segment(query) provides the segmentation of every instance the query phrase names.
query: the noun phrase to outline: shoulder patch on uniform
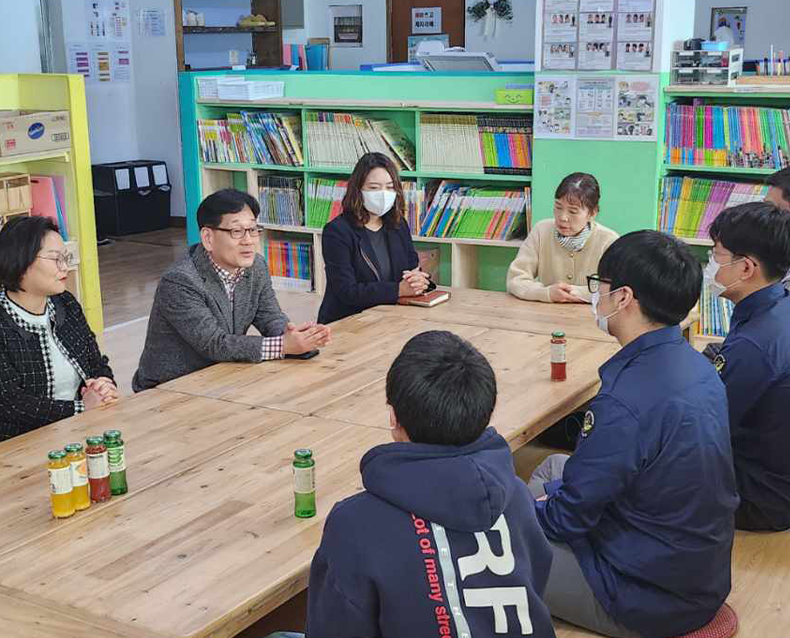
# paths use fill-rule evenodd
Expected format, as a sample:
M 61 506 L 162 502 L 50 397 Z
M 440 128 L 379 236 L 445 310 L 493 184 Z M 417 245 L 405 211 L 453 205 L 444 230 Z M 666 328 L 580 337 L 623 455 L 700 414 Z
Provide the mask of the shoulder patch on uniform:
M 717 373 L 721 374 L 726 365 L 726 361 L 725 357 L 721 354 L 717 354 L 713 361 L 713 364 Z
M 595 423 L 595 419 L 594 414 L 590 409 L 585 413 L 583 425 L 581 431 L 581 436 L 586 438 L 594 428 Z

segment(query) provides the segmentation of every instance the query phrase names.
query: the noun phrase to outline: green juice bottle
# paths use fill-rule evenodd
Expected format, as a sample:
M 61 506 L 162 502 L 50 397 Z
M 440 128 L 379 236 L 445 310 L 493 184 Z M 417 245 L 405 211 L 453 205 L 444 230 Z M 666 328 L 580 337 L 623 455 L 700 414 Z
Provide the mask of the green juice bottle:
M 301 518 L 309 518 L 316 515 L 315 485 L 315 462 L 312 457 L 312 450 L 306 449 L 299 449 L 294 452 L 293 466 L 295 501 L 295 516 Z
M 118 495 L 125 494 L 128 490 L 126 474 L 125 445 L 120 431 L 116 430 L 109 430 L 104 433 L 104 441 L 108 454 L 110 477 L 109 475 L 111 495 Z

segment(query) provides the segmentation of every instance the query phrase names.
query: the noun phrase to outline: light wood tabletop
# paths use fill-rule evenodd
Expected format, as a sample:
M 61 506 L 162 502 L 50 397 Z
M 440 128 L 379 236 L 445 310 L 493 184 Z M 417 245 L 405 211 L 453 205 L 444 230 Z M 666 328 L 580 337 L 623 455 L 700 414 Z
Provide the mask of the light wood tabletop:
M 499 399 L 492 423 L 516 449 L 560 417 L 591 398 L 598 388 L 597 368 L 618 349 L 614 342 L 570 337 L 568 344 L 568 381 L 549 381 L 549 339 L 540 324 L 533 332 L 452 321 L 454 316 L 438 319 L 427 309 L 407 317 L 374 310 L 333 323 L 333 340 L 315 359 L 274 361 L 263 364 L 220 364 L 124 400 L 116 405 L 82 414 L 0 444 L 0 605 L 13 600 L 15 608 L 0 612 L 4 636 L 107 636 L 111 638 L 230 638 L 306 588 L 310 562 L 319 542 L 324 520 L 334 503 L 362 489 L 358 462 L 370 448 L 391 441 L 386 425 L 384 382 L 390 363 L 411 336 L 432 329 L 450 330 L 471 341 L 488 357 L 498 377 Z M 127 444 L 129 493 L 60 522 L 50 519 L 45 463 L 46 451 L 110 428 L 122 429 Z M 317 465 L 318 516 L 307 521 L 293 516 L 292 454 L 299 446 L 313 449 Z
M 585 303 L 563 304 L 525 301 L 503 292 L 470 289 L 450 288 L 451 296 L 449 301 L 430 308 L 399 305 L 379 305 L 371 311 L 416 320 L 461 324 L 548 335 L 557 330 L 563 330 L 568 338 L 583 339 L 616 343 L 615 339 L 598 329 L 590 305 Z M 680 325 L 685 331 L 700 317 L 695 308 Z

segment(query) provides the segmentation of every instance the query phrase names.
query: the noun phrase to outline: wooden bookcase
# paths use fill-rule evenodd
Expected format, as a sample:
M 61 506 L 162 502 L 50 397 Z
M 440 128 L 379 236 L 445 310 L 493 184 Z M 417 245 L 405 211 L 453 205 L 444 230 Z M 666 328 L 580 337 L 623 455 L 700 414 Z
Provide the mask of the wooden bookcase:
M 281 0 L 251 0 L 250 7 L 250 13 L 254 15 L 262 14 L 270 21 L 274 22 L 274 26 L 250 27 L 239 27 L 235 25 L 221 26 L 183 26 L 183 0 L 174 0 L 176 47 L 178 66 L 179 71 L 185 71 L 184 37 L 198 37 L 209 34 L 233 34 L 248 33 L 252 35 L 252 49 L 257 57 L 257 67 L 279 67 L 282 63 L 282 27 Z M 217 0 L 218 4 L 222 4 L 222 0 Z M 240 64 L 246 62 L 240 59 Z

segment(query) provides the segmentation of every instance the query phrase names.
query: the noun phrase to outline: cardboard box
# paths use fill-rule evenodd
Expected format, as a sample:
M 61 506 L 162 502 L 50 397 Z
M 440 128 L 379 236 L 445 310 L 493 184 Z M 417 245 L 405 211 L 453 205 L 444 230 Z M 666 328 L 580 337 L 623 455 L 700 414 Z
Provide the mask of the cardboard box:
M 71 142 L 69 113 L 65 111 L 54 111 L 50 112 L 41 112 L 13 117 L 0 118 L 0 156 L 9 156 L 53 150 L 70 148 Z

